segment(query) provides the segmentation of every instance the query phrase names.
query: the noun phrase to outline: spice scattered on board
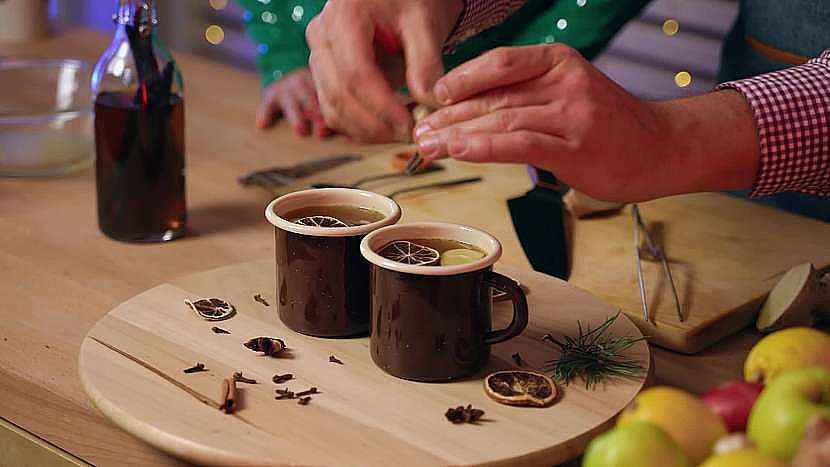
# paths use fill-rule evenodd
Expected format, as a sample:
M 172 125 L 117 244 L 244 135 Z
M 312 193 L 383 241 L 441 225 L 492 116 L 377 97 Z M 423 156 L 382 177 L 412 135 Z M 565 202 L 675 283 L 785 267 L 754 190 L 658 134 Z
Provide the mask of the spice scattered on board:
M 302 397 L 307 396 L 313 394 L 317 394 L 319 390 L 315 387 L 311 387 L 311 388 L 305 391 L 299 392 L 294 395 L 297 397 Z
M 334 355 L 330 355 L 329 358 L 329 362 L 338 364 L 343 365 L 344 363 L 335 356 Z
M 275 399 L 279 400 L 286 399 L 293 399 L 295 395 L 294 392 L 286 389 L 277 389 L 276 391 L 276 395 Z
M 253 351 L 261 352 L 265 355 L 273 357 L 277 357 L 286 350 L 285 342 L 281 339 L 268 337 L 257 337 L 251 339 L 242 345 Z
M 202 363 L 196 363 L 194 366 L 187 368 L 182 371 L 185 373 L 194 373 L 198 372 L 207 371 L 204 364 Z
M 221 395 L 220 400 L 222 401 L 219 409 L 228 414 L 232 413 L 236 409 L 237 399 L 236 381 L 232 379 L 224 379 L 222 382 Z
M 524 362 L 519 352 L 517 352 L 511 355 L 512 359 L 517 366 L 524 366 Z
M 204 298 L 191 301 L 185 298 L 184 303 L 205 320 L 212 321 L 219 321 L 227 319 L 234 315 L 236 311 L 235 307 L 226 301 L 218 298 Z
M 483 410 L 473 408 L 469 403 L 466 407 L 462 406 L 447 409 L 445 416 L 447 420 L 455 424 L 466 423 L 476 423 L 484 414 Z
M 280 375 L 281 374 L 275 374 L 272 379 L 273 382 L 277 384 L 281 384 L 293 379 L 293 375 L 294 374 L 288 373 Z
M 257 302 L 258 302 L 267 307 L 270 306 L 268 302 L 263 298 L 261 294 L 257 294 L 252 298 Z
M 230 331 L 228 331 L 224 329 L 217 326 L 214 326 L 211 328 L 212 332 L 213 332 L 217 334 L 231 334 Z
M 245 377 L 241 371 L 240 371 L 233 373 L 233 379 L 234 381 L 248 384 L 257 384 L 257 381 L 254 379 Z

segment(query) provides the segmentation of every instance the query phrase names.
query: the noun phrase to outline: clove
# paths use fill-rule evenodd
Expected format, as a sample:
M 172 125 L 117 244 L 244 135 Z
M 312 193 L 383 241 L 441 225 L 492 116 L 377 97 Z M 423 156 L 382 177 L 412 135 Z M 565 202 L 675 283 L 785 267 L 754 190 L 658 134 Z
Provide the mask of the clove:
M 293 399 L 295 396 L 294 392 L 284 389 L 278 389 L 276 390 L 277 396 L 274 398 L 278 400 L 287 399 Z
M 511 355 L 514 362 L 517 366 L 524 366 L 524 362 L 519 352 L 517 352 Z
M 257 381 L 251 378 L 249 378 L 245 377 L 241 371 L 237 372 L 234 372 L 233 377 L 234 381 L 249 384 L 257 384 Z
M 288 373 L 280 375 L 281 374 L 275 374 L 272 379 L 273 382 L 277 384 L 281 384 L 293 379 L 293 375 L 294 374 Z
M 211 329 L 214 333 L 219 334 L 231 334 L 230 332 L 217 326 L 213 326 Z
M 198 372 L 207 371 L 204 364 L 202 363 L 196 363 L 195 365 L 189 368 L 184 369 L 183 372 L 188 374 L 190 373 L 194 373 Z
M 261 294 L 257 294 L 252 298 L 257 302 L 258 302 L 267 307 L 270 306 L 268 302 L 263 298 Z
M 334 355 L 330 355 L 329 360 L 329 362 L 338 364 L 343 365 L 344 363 L 336 357 Z
M 311 399 L 311 397 L 302 397 L 298 399 L 298 404 L 303 405 L 308 405 Z
M 282 339 L 267 337 L 257 337 L 251 339 L 242 345 L 253 351 L 261 352 L 265 355 L 273 357 L 277 357 L 280 354 L 285 351 L 286 347 L 284 342 Z
M 313 394 L 317 394 L 319 390 L 315 387 L 311 387 L 310 389 L 295 394 L 296 397 L 300 397 L 307 396 Z

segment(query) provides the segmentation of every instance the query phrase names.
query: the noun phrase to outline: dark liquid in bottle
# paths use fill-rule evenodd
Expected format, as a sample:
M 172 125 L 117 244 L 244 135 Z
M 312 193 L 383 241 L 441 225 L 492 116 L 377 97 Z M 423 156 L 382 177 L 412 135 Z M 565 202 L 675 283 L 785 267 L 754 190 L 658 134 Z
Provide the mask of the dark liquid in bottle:
M 103 233 L 117 240 L 132 241 L 161 241 L 173 239 L 184 233 L 186 220 L 184 165 L 184 101 L 177 95 L 171 96 L 167 105 L 140 106 L 134 102 L 134 95 L 126 93 L 100 93 L 95 101 L 96 170 L 99 226 Z

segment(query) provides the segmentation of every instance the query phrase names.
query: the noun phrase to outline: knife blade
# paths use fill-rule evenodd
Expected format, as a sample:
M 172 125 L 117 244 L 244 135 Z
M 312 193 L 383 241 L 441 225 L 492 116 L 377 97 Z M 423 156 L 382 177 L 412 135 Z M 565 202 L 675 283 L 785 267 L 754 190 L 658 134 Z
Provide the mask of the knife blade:
M 566 213 L 563 201 L 563 195 L 567 187 L 560 183 L 552 173 L 535 169 L 538 175 L 536 185 L 524 195 L 507 201 L 514 228 L 525 253 L 534 270 L 565 280 L 569 277 L 571 265 L 565 217 Z

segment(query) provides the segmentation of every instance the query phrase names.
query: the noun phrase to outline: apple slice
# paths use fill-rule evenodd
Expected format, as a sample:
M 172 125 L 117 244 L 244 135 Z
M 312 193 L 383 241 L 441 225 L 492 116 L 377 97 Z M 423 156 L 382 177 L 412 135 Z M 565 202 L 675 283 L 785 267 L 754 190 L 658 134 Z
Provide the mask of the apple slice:
M 819 272 L 809 263 L 804 263 L 789 269 L 770 292 L 758 315 L 756 326 L 759 331 L 769 332 L 788 327 L 812 325 L 816 315 L 830 313 L 830 281 L 821 280 Z

